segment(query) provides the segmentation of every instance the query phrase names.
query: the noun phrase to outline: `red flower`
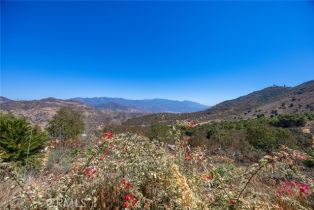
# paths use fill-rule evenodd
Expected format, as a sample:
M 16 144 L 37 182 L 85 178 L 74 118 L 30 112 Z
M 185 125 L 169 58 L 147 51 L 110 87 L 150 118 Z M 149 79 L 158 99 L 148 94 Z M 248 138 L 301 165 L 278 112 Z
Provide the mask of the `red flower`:
M 190 160 L 192 159 L 192 155 L 188 152 L 186 152 L 185 155 L 185 160 L 189 161 Z
M 122 206 L 125 208 L 132 209 L 137 202 L 137 200 L 133 194 L 129 193 L 130 194 L 126 194 L 124 198 L 124 201 Z
M 96 174 L 97 170 L 94 166 L 91 166 L 87 167 L 84 171 L 84 172 L 89 178 L 93 177 L 94 174 Z
M 107 139 L 111 139 L 113 135 L 112 131 L 107 131 L 109 132 L 104 132 L 102 136 Z
M 229 202 L 229 204 L 233 206 L 237 204 L 237 200 L 235 199 L 230 199 Z
M 122 179 L 121 182 L 123 185 L 127 182 L 126 181 L 125 179 Z
M 126 179 L 122 179 L 121 184 L 126 188 L 124 189 L 128 189 L 133 188 L 133 185 L 125 180 Z
M 123 206 L 122 204 L 123 208 L 128 208 L 128 204 L 125 202 L 123 202 Z
M 124 199 L 127 201 L 129 201 L 135 197 L 131 194 L 127 194 L 127 196 L 126 194 Z

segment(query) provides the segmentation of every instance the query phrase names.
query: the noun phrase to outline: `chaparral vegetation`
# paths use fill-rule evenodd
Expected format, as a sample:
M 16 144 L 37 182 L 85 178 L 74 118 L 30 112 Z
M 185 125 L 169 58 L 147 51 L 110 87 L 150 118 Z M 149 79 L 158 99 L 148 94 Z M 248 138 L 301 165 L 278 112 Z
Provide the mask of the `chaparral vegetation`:
M 270 118 L 263 117 L 245 120 L 215 122 L 203 124 L 193 121 L 180 121 L 172 125 L 156 123 L 149 127 L 108 126 L 87 140 L 78 138 L 77 135 L 61 140 L 53 137 L 48 143 L 45 132 L 33 127 L 23 119 L 16 118 L 11 115 L 1 115 L 1 165 L 0 169 L 1 189 L 0 203 L 2 209 L 276 209 L 280 210 L 314 209 L 314 153 L 312 132 L 313 126 L 313 113 L 302 114 L 282 115 Z M 30 165 L 25 169 L 24 159 L 37 161 L 37 165 Z M 31 147 L 27 145 L 32 134 Z M 56 118 L 51 125 L 55 124 Z

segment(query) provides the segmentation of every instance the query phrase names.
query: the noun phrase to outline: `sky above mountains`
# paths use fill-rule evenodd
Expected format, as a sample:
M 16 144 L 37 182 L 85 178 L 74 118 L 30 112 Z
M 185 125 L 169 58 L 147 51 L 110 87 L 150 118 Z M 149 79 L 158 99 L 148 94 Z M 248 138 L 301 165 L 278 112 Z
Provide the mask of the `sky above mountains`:
M 274 84 L 293 86 L 314 78 L 314 3 L 305 1 L 299 2 L 144 2 L 67 1 L 69 2 L 53 1 L 48 2 L 40 1 L 31 2 L 19 1 L 1 1 L 1 95 L 14 99 L 27 99 L 42 98 L 50 96 L 60 98 L 104 96 L 138 99 L 149 98 L 164 98 L 196 101 L 208 105 L 212 105 L 224 100 L 234 98 Z

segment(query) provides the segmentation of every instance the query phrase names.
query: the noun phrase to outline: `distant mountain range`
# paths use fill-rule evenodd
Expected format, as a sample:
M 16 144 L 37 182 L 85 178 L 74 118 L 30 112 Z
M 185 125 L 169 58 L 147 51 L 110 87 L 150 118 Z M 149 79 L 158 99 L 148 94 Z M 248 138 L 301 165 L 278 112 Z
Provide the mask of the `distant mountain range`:
M 76 98 L 65 100 L 53 98 L 46 98 L 38 100 L 13 100 L 0 96 L 0 112 L 10 112 L 20 116 L 24 116 L 33 123 L 43 127 L 47 126 L 47 123 L 61 107 L 69 107 L 82 113 L 85 117 L 85 121 L 89 128 L 98 128 L 104 124 L 113 123 L 120 123 L 128 119 L 139 116 L 142 116 L 146 114 L 160 112 L 189 112 L 203 110 L 209 107 L 200 104 L 188 101 L 177 101 L 161 99 L 141 100 L 130 100 L 119 98 L 108 98 L 104 97 L 98 98 Z
M 192 113 L 175 114 L 165 113 L 148 115 L 130 119 L 124 123 L 126 124 L 139 125 L 145 125 L 150 124 L 155 120 L 166 123 L 172 123 L 178 120 L 194 119 L 201 122 L 221 120 L 246 119 L 261 116 L 272 116 L 280 114 L 285 114 L 299 112 L 309 112 L 314 111 L 314 80 L 309 81 L 294 87 L 276 86 L 268 87 L 266 88 L 232 100 L 225 101 L 206 110 Z
M 153 99 L 135 100 L 131 100 L 120 98 L 97 97 L 91 98 L 83 98 L 77 97 L 79 98 L 73 98 L 69 100 L 77 101 L 100 110 L 107 109 L 114 109 L 118 110 L 143 112 L 152 113 L 168 112 L 173 113 L 179 113 L 194 112 L 204 110 L 208 108 L 208 106 L 200 104 L 195 102 L 189 101 L 182 101 L 162 99 Z
M 130 100 L 119 98 L 109 98 L 105 97 L 93 98 L 74 98 L 66 100 L 51 98 L 27 101 L 15 101 L 4 97 L 0 97 L 0 112 L 10 112 L 27 117 L 31 121 L 44 127 L 48 121 L 59 108 L 64 107 L 70 107 L 84 114 L 88 126 L 98 127 L 103 124 L 112 123 L 123 123 L 127 125 L 148 125 L 157 120 L 163 123 L 173 123 L 179 120 L 193 119 L 199 122 L 205 122 L 225 120 L 232 120 L 254 118 L 261 116 L 274 116 L 279 114 L 283 114 L 299 112 L 310 112 L 314 111 L 314 79 L 294 87 L 272 86 L 235 99 L 226 101 L 209 108 L 204 105 L 189 101 L 178 101 L 162 99 Z
M 143 115 L 142 113 L 117 112 L 113 111 L 105 110 L 98 110 L 76 101 L 56 99 L 54 98 L 48 98 L 39 100 L 21 101 L 16 101 L 1 97 L 0 100 L 0 112 L 9 112 L 19 116 L 24 116 L 31 122 L 38 125 L 43 128 L 47 125 L 48 122 L 58 110 L 62 107 L 68 107 L 80 112 L 83 115 L 88 129 L 94 129 L 101 128 L 102 124 L 115 123 L 119 123 L 128 119 L 132 117 Z

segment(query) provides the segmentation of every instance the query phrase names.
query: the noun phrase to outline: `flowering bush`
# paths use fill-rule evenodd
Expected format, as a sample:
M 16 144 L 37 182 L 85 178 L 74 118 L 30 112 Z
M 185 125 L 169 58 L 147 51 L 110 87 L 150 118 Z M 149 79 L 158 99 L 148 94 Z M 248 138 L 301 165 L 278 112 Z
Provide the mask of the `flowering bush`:
M 12 171 L 5 170 L 6 183 L 12 183 L 12 189 L 18 189 L 3 204 L 2 208 L 33 209 L 71 209 L 75 208 L 88 209 L 288 209 L 312 209 L 311 204 L 308 199 L 313 191 L 313 182 L 311 178 L 300 171 L 296 162 L 305 155 L 285 147 L 281 147 L 280 151 L 264 157 L 256 163 L 247 167 L 235 165 L 234 161 L 223 156 L 208 156 L 206 150 L 199 148 L 190 149 L 186 140 L 180 138 L 180 132 L 175 130 L 174 140 L 176 145 L 171 149 L 165 144 L 158 141 L 151 141 L 147 138 L 131 134 L 121 134 L 115 135 L 111 132 L 104 133 L 102 140 L 94 146 L 81 151 L 74 158 L 69 172 L 56 179 L 52 178 L 48 181 L 42 177 L 56 177 L 57 174 L 43 172 L 35 183 L 27 182 L 21 182 L 16 174 Z

